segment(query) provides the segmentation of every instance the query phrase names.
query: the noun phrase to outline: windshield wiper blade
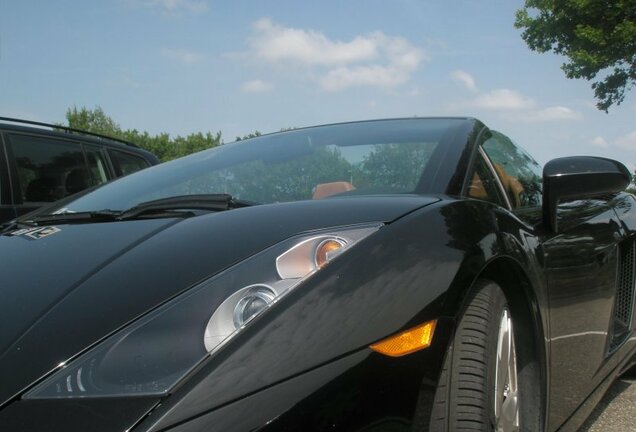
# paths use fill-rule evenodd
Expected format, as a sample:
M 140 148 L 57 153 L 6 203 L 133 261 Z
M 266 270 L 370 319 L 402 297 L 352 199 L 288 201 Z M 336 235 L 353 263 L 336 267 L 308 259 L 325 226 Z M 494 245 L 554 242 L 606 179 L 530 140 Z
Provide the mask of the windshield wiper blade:
M 109 210 L 100 210 L 102 211 L 78 212 L 71 212 L 48 214 L 36 216 L 28 219 L 18 219 L 17 223 L 31 224 L 37 226 L 61 223 L 79 223 L 100 222 L 115 221 L 121 212 Z
M 93 223 L 129 220 L 141 218 L 183 217 L 190 217 L 196 214 L 190 210 L 221 211 L 254 205 L 259 203 L 237 200 L 228 194 L 202 194 L 200 195 L 190 195 L 176 196 L 144 202 L 124 211 L 106 210 L 83 212 L 68 212 L 40 215 L 27 219 L 18 219 L 18 223 L 37 226 L 66 223 Z
M 198 195 L 181 195 L 144 202 L 120 213 L 117 220 L 127 220 L 145 216 L 167 214 L 185 215 L 187 213 L 194 215 L 190 212 L 177 212 L 181 210 L 224 211 L 236 208 L 245 207 L 258 204 L 258 203 L 234 199 L 230 194 L 200 194 Z

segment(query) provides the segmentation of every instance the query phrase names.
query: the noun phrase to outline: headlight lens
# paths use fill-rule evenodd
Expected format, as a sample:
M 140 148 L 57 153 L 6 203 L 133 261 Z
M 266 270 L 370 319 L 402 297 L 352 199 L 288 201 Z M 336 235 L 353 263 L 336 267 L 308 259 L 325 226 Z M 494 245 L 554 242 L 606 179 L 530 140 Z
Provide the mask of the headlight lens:
M 251 319 L 264 310 L 269 304 L 273 302 L 276 297 L 276 293 L 268 285 L 255 285 L 237 304 L 234 311 L 234 325 L 236 329 L 246 324 Z
M 23 396 L 27 399 L 160 395 L 166 394 L 193 368 L 211 353 L 217 350 L 248 325 L 259 315 L 275 305 L 280 299 L 337 256 L 356 243 L 379 229 L 382 224 L 374 224 L 316 233 L 295 237 L 284 241 L 207 280 L 141 318 L 62 367 Z

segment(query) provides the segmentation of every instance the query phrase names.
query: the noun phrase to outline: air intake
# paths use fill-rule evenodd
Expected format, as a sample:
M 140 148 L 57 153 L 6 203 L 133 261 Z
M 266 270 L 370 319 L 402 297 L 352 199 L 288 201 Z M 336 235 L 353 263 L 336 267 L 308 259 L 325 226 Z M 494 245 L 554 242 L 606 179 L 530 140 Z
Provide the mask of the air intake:
M 619 250 L 619 264 L 617 277 L 616 294 L 614 308 L 614 318 L 613 335 L 611 345 L 612 350 L 622 343 L 630 331 L 634 306 L 635 282 L 636 271 L 635 267 L 636 263 L 636 241 L 632 238 L 621 243 Z

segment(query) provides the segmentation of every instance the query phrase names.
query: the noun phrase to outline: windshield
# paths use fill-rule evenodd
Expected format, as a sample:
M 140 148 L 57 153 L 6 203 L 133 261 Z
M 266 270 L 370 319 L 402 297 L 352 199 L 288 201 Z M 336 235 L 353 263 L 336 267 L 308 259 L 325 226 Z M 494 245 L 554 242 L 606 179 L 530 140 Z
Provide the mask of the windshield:
M 143 202 L 176 196 L 210 194 L 228 194 L 238 200 L 259 203 L 272 203 L 324 198 L 348 194 L 395 194 L 414 193 L 431 158 L 445 134 L 461 120 L 454 119 L 407 119 L 399 120 L 351 123 L 293 130 L 223 145 L 138 172 L 106 185 L 65 205 L 62 211 L 79 212 L 103 210 L 125 210 Z

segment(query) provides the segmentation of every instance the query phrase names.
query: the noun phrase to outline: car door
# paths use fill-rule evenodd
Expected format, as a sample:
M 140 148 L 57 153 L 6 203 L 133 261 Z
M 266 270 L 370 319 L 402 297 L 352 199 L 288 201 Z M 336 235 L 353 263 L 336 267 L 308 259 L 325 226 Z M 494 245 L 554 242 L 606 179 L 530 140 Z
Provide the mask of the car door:
M 612 206 L 606 198 L 582 200 L 559 204 L 557 212 L 559 229 L 557 233 L 548 232 L 537 217 L 541 215 L 541 170 L 531 157 L 502 134 L 494 132 L 492 137 L 484 143 L 484 148 L 493 162 L 505 188 L 514 211 L 523 218 L 524 212 L 533 216 L 542 242 L 541 253 L 547 289 L 549 309 L 549 388 L 550 398 L 548 418 L 550 429 L 560 426 L 585 399 L 604 377 L 601 373 L 608 361 L 611 350 L 608 337 L 612 323 L 613 299 L 615 294 L 618 259 L 618 245 L 621 238 L 621 228 Z
M 621 229 L 615 213 L 607 200 L 601 198 L 584 200 L 561 204 L 557 207 L 558 233 L 546 234 L 543 243 L 545 269 L 549 294 L 550 316 L 550 384 L 551 394 L 550 403 L 551 411 L 549 419 L 551 426 L 560 426 L 605 377 L 608 371 L 606 366 L 611 354 L 610 340 L 619 254 L 619 242 L 621 238 Z

